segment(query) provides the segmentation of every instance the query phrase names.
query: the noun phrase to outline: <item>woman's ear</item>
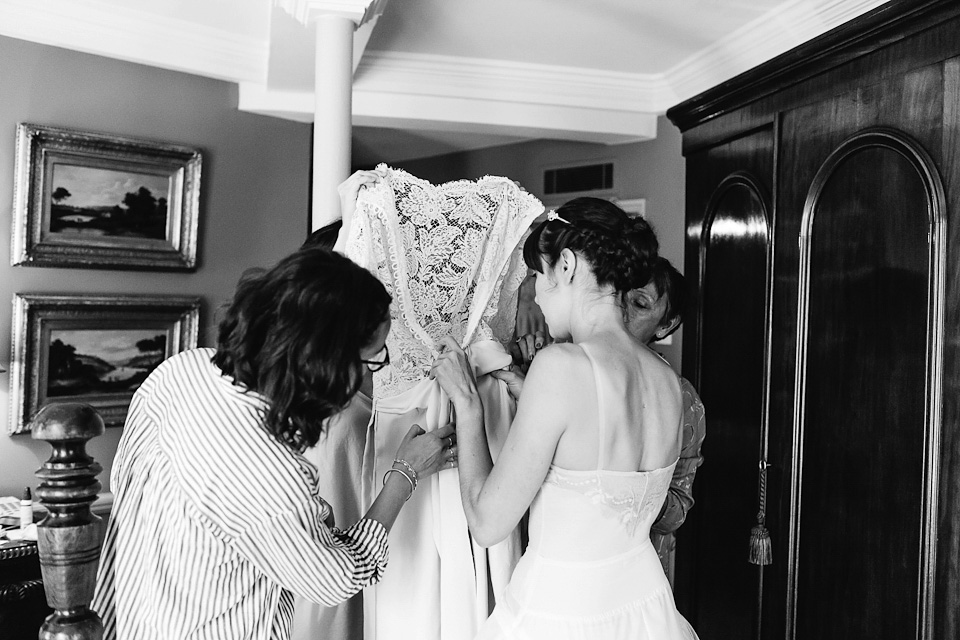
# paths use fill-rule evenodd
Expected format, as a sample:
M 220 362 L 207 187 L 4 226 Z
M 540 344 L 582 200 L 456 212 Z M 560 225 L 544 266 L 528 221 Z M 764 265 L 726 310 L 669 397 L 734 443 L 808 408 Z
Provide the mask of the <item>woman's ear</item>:
M 682 317 L 677 315 L 668 322 L 659 326 L 655 333 L 655 340 L 661 340 L 672 333 L 680 324 L 682 321 Z
M 560 254 L 558 262 L 558 276 L 562 278 L 565 282 L 572 282 L 577 266 L 577 257 L 575 253 L 568 248 L 564 248 Z

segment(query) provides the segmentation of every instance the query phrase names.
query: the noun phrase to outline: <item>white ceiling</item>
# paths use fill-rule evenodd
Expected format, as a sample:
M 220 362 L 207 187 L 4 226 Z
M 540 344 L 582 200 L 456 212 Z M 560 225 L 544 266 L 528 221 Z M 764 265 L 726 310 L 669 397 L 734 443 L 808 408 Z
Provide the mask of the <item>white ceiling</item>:
M 669 107 L 883 4 L 884 0 L 377 0 L 384 13 L 357 31 L 354 83 L 354 161 L 362 164 L 373 158 L 391 162 L 536 138 L 585 141 L 612 144 L 649 139 L 656 136 L 656 118 Z M 375 4 L 371 0 L 0 0 L 0 34 L 239 83 L 239 109 L 302 121 L 312 121 L 315 32 L 287 12 L 292 8 Z

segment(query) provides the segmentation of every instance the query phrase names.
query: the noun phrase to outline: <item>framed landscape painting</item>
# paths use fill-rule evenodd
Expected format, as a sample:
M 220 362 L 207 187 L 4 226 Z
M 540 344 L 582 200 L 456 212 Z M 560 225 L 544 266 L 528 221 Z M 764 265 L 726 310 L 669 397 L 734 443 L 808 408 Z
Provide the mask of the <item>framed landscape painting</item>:
M 157 142 L 22 123 L 18 124 L 14 196 L 11 264 L 56 267 L 118 268 L 187 271 L 196 268 L 198 216 L 202 156 L 197 149 Z
M 60 401 L 83 402 L 96 408 L 107 426 L 122 426 L 133 393 L 156 366 L 174 354 L 197 346 L 200 299 L 195 297 L 126 295 L 120 296 L 90 296 L 17 294 L 14 301 L 13 332 L 13 353 L 10 383 L 12 404 L 10 434 L 26 432 L 33 415 L 47 403 Z

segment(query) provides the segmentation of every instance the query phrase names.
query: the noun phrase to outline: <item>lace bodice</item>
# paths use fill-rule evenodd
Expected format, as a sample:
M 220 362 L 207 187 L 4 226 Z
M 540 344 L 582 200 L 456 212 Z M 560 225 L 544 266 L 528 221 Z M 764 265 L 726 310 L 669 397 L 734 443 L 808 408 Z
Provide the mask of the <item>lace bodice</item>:
M 518 246 L 535 217 L 543 212 L 543 205 L 510 179 L 488 176 L 476 181 L 461 180 L 436 186 L 400 170 L 380 165 L 387 178 L 361 191 L 344 249 L 347 256 L 376 274 L 392 296 L 391 313 L 393 324 L 387 343 L 391 353 L 391 365 L 374 375 L 375 393 L 379 399 L 394 396 L 410 388 L 425 377 L 438 353 L 435 346 L 446 335 L 454 335 L 464 346 L 481 339 L 510 340 L 514 327 L 517 291 L 526 271 Z
M 597 505 L 602 505 L 610 516 L 616 518 L 630 536 L 636 534 L 640 524 L 647 524 L 643 531 L 647 532 L 662 505 L 670 485 L 676 462 L 669 466 L 652 471 L 632 472 L 622 472 L 602 470 L 574 471 L 552 465 L 544 483 L 581 494 Z

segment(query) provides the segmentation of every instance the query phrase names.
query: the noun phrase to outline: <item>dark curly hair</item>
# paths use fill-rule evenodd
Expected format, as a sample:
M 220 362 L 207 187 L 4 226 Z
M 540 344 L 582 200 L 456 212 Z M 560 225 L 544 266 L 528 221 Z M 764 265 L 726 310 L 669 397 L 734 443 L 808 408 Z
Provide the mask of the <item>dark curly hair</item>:
M 361 349 L 369 345 L 381 323 L 388 319 L 391 298 L 381 283 L 370 273 L 344 256 L 320 247 L 305 247 L 286 257 L 270 270 L 242 278 L 219 326 L 216 354 L 211 361 L 238 385 L 264 396 L 268 406 L 264 418 L 264 427 L 281 441 L 299 450 L 315 445 L 321 435 L 324 421 L 347 405 L 362 383 Z
M 528 267 L 542 273 L 542 260 L 551 267 L 555 266 L 563 249 L 569 249 L 583 256 L 589 264 L 599 285 L 612 285 L 619 294 L 644 286 L 650 281 L 654 262 L 658 256 L 658 241 L 650 225 L 642 217 L 631 218 L 621 208 L 606 200 L 590 197 L 580 197 L 569 201 L 557 209 L 556 213 L 563 220 L 546 220 L 531 232 L 523 247 L 523 257 Z
M 659 297 L 666 297 L 666 305 L 661 323 L 666 325 L 678 317 L 682 318 L 685 309 L 687 293 L 684 276 L 665 258 L 660 257 L 655 261 L 651 278 Z

